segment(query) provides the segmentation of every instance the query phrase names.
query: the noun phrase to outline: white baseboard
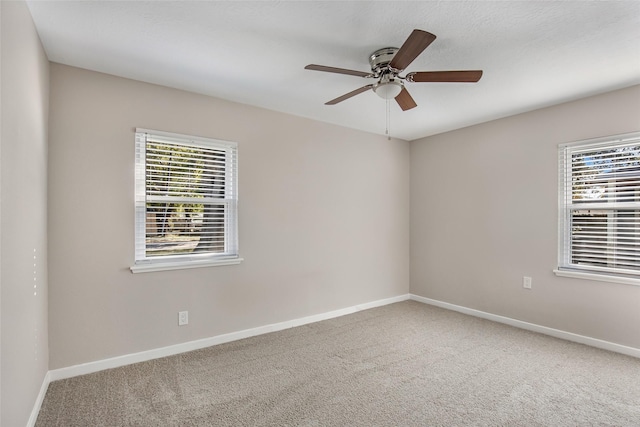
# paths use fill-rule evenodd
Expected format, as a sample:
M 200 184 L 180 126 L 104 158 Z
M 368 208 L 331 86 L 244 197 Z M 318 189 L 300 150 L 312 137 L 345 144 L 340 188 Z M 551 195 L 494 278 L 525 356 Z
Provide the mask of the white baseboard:
M 512 326 L 523 329 L 591 346 L 635 357 L 640 358 L 640 349 L 626 346 L 598 339 L 543 326 L 514 319 L 481 311 L 441 301 L 410 294 L 410 299 L 416 301 L 446 309 Z
M 127 365 L 182 353 L 255 336 L 334 318 L 364 310 L 407 300 L 411 297 L 408 293 L 400 296 L 369 302 L 333 311 L 254 328 L 169 346 L 111 358 L 72 366 L 49 371 L 49 380 L 54 381 Z
M 51 381 L 50 370 L 45 375 L 38 395 L 26 427 L 34 427 L 42 404 L 43 403 L 46 392 Z
M 50 382 L 127 365 L 182 353 L 255 336 L 287 329 L 358 312 L 364 310 L 407 300 L 412 300 L 473 316 L 579 343 L 635 357 L 640 358 L 640 349 L 634 348 L 543 326 L 456 305 L 411 294 L 407 294 L 357 305 L 333 311 L 240 331 L 170 346 L 67 367 L 48 371 L 45 377 L 30 417 L 27 427 L 35 427 L 36 420 Z

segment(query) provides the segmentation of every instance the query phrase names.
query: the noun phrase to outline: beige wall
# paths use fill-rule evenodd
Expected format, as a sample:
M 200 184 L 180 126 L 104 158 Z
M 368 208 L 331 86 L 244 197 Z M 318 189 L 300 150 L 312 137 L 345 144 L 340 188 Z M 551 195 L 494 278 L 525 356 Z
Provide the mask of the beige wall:
M 50 304 L 50 364 L 53 369 L 166 346 L 316 314 L 409 292 L 409 143 L 208 97 L 60 65 L 52 64 L 49 174 Z M 134 261 L 134 127 L 145 128 L 236 141 L 239 145 L 239 221 L 240 251 L 244 261 L 241 265 L 132 275 L 128 268 Z M 177 311 L 189 310 L 189 326 L 177 327 Z
M 640 286 L 556 277 L 551 271 L 557 266 L 557 215 L 558 197 L 557 144 L 567 142 L 640 130 L 640 85 L 630 88 L 462 129 L 411 142 L 411 292 L 421 296 L 628 346 L 640 348 Z M 532 290 L 523 290 L 522 279 L 524 275 L 533 277 Z
M 1 117 L 0 216 L 1 352 L 1 409 L 0 424 L 7 427 L 26 425 L 48 369 L 47 312 L 47 136 L 49 79 L 49 65 L 32 22 L 26 3 L 1 1 L 0 5 L 1 15 Z

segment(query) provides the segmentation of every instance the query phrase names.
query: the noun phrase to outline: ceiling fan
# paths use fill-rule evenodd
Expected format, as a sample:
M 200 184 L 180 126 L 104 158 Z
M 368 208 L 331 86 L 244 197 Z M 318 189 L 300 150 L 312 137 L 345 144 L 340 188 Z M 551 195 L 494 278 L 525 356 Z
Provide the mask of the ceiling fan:
M 368 57 L 372 72 L 365 72 L 313 64 L 307 65 L 304 69 L 334 73 L 351 75 L 359 77 L 375 79 L 375 83 L 369 84 L 325 103 L 325 105 L 334 105 L 370 89 L 384 99 L 394 98 L 404 112 L 417 106 L 414 100 L 404 86 L 404 82 L 465 82 L 474 83 L 478 81 L 483 74 L 482 70 L 446 71 L 426 71 L 410 72 L 403 77 L 399 76 L 411 63 L 418 56 L 435 40 L 437 36 L 423 30 L 415 29 L 400 48 L 388 47 L 377 50 Z

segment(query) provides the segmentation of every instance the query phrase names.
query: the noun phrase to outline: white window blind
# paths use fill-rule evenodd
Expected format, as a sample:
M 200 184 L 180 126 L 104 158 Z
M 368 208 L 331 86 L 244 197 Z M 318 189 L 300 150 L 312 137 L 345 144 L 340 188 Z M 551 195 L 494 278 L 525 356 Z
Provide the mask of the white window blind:
M 141 129 L 137 129 L 135 137 L 136 147 L 136 184 L 135 259 L 136 265 L 159 263 L 175 263 L 179 264 L 200 263 L 238 258 L 237 217 L 237 144 L 229 142 Z
M 640 279 L 640 132 L 612 137 L 559 145 L 559 237 L 559 270 L 584 272 Z

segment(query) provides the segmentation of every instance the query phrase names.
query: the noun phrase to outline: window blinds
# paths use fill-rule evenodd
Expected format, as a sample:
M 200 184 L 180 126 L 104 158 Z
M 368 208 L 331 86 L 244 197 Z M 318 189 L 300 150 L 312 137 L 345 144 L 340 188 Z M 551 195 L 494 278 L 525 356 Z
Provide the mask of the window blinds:
M 629 134 L 618 137 L 559 145 L 560 220 L 559 229 L 560 235 L 559 268 L 617 275 L 640 276 L 640 134 Z
M 186 261 L 207 258 L 238 257 L 237 229 L 237 144 L 222 141 L 190 137 L 138 129 L 136 133 L 136 262 L 146 262 L 174 260 Z

